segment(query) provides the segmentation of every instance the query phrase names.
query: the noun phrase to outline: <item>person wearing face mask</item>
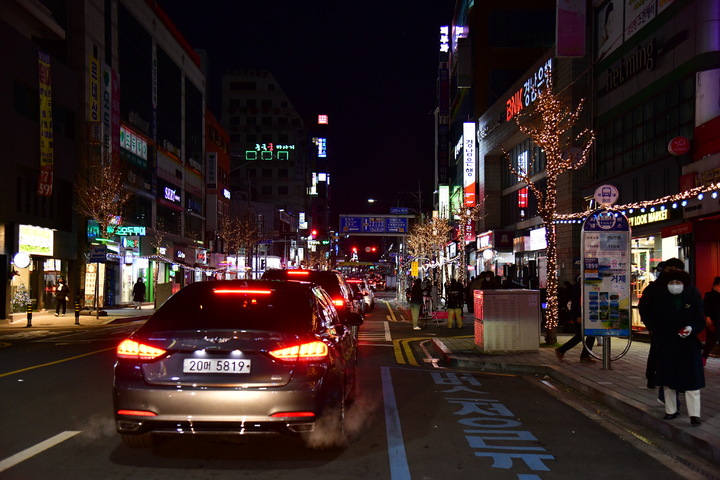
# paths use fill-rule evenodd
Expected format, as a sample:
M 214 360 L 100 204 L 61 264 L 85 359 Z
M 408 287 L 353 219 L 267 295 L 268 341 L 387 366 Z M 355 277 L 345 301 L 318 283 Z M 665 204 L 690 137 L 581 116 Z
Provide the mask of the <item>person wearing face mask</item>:
M 653 302 L 649 311 L 656 350 L 655 383 L 664 389 L 665 420 L 670 420 L 678 417 L 677 392 L 684 391 L 690 423 L 694 426 L 700 425 L 700 389 L 705 386 L 704 373 L 701 358 L 701 343 L 697 336 L 703 329 L 705 325 L 702 297 L 698 289 L 691 285 L 690 277 L 687 272 L 675 270 L 670 271 L 666 270 L 658 281 L 658 287 L 653 294 Z

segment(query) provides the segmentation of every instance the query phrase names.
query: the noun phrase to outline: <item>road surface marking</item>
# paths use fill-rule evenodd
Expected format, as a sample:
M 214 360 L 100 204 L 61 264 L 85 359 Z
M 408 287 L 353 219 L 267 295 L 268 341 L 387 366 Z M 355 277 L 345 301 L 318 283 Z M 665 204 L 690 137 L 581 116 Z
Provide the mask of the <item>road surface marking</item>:
M 18 370 L 13 371 L 0 374 L 0 378 L 16 374 L 35 369 L 53 365 L 76 359 L 110 350 L 115 350 L 117 347 L 110 347 L 112 348 L 107 348 L 63 359 L 43 364 L 36 365 Z
M 410 480 L 411 478 L 403 440 L 402 432 L 390 371 L 388 367 L 382 367 L 381 371 L 382 379 L 383 397 L 385 410 L 386 424 L 386 429 L 390 466 L 391 480 Z
M 80 433 L 80 431 L 65 431 L 31 447 L 12 456 L 0 461 L 0 473 L 48 449 Z

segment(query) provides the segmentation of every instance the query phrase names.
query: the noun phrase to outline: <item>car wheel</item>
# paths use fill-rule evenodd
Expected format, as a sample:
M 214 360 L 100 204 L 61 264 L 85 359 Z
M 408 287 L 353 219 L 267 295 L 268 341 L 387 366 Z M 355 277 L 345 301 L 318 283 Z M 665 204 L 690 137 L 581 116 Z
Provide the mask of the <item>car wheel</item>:
M 131 448 L 151 448 L 154 444 L 154 440 L 152 434 L 147 433 L 145 434 L 121 434 L 121 438 L 124 445 Z

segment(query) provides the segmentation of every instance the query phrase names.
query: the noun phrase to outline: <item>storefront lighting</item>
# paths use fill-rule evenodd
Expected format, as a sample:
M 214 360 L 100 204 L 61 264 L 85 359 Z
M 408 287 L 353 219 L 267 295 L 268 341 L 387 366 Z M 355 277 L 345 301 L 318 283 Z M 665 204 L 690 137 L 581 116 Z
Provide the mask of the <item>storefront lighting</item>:
M 673 202 L 672 207 L 674 209 L 676 209 L 678 205 L 677 202 Z
M 632 208 L 631 209 L 630 207 L 629 212 L 631 215 L 634 211 L 634 209 Z
M 711 195 L 712 200 L 713 199 L 717 199 L 718 195 L 718 192 L 717 191 L 713 191 Z
M 683 207 L 687 205 L 687 200 L 683 200 L 681 203 L 681 204 Z
M 650 208 L 650 212 L 655 212 L 655 210 L 656 210 L 654 206 Z
M 641 213 L 645 213 L 646 209 L 644 207 L 640 209 Z
M 704 196 L 704 194 L 702 193 L 700 193 L 697 198 L 698 200 L 702 200 Z

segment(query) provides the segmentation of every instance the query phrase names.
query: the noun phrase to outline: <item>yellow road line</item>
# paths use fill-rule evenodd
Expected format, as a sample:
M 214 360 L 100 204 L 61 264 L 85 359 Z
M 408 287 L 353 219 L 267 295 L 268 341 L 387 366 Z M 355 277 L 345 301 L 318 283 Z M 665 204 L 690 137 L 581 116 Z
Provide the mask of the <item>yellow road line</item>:
M 409 364 L 413 366 L 419 366 L 410 346 L 410 342 L 415 341 L 422 340 L 425 338 L 416 338 L 411 338 L 399 340 L 393 340 L 393 346 L 397 364 Z
M 390 304 L 387 300 L 383 300 L 387 307 L 389 311 L 391 319 L 391 321 L 396 322 L 398 321 L 392 308 Z
M 400 343 L 402 341 L 398 340 L 393 340 L 393 345 L 396 361 L 399 365 L 400 364 L 404 365 L 406 363 L 402 351 Z
M 0 378 L 11 375 L 16 374 L 35 369 L 53 365 L 95 354 L 104 352 L 110 350 L 115 350 L 117 347 L 108 348 L 87 353 L 64 359 L 51 362 L 45 364 L 37 365 L 25 368 L 18 370 L 0 374 Z

